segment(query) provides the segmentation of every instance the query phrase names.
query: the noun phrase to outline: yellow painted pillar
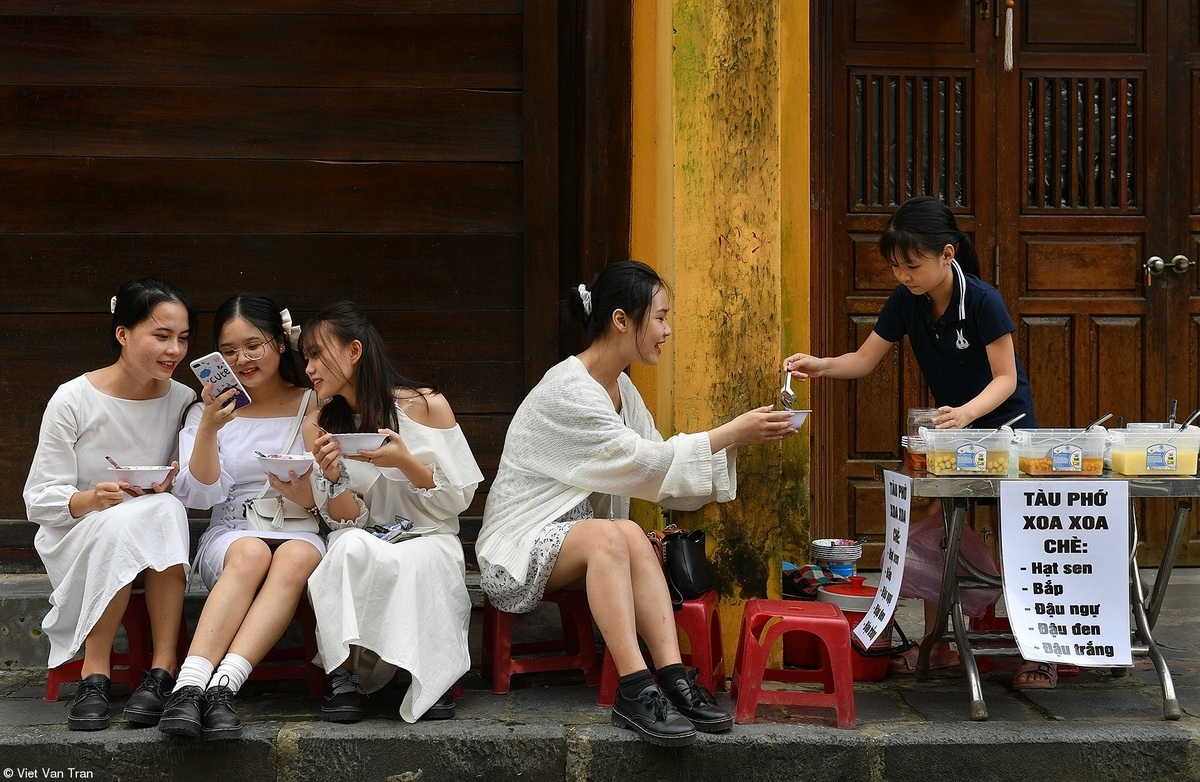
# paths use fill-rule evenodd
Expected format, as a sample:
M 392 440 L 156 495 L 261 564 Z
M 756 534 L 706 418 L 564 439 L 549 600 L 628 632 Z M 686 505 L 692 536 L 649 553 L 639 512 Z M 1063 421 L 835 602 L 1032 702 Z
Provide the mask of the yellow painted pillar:
M 641 0 L 634 4 L 633 256 L 656 267 L 672 287 L 672 337 L 662 363 L 655 369 L 635 368 L 634 379 L 652 406 L 663 434 L 708 430 L 755 406 L 778 403 L 782 357 L 808 345 L 808 1 L 800 0 Z M 738 450 L 738 500 L 672 516 L 683 528 L 706 528 L 723 598 L 727 651 L 731 662 L 742 601 L 754 596 L 779 596 L 782 557 L 805 560 L 808 544 L 808 428 L 783 445 L 753 446 Z M 659 525 L 657 513 L 640 503 L 633 515 L 646 527 Z

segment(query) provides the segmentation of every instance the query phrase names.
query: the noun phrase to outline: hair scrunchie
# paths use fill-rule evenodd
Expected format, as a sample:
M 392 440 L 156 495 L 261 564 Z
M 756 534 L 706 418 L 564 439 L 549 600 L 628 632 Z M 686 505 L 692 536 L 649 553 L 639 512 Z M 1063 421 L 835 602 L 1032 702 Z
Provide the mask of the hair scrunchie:
M 117 297 L 114 295 L 110 300 L 110 314 L 115 314 L 117 303 Z
M 585 315 L 590 317 L 592 313 L 592 293 L 587 289 L 586 285 L 581 283 L 578 287 L 578 291 L 581 299 Z
M 290 346 L 294 349 L 298 349 L 298 343 L 301 332 L 301 327 L 293 324 L 289 310 L 285 308 L 280 311 L 281 319 L 284 333 Z

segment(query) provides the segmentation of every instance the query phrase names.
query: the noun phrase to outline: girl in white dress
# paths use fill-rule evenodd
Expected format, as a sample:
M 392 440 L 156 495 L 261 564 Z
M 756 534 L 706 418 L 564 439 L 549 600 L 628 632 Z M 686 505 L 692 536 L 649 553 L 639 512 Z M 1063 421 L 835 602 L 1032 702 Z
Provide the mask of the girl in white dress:
M 326 550 L 318 533 L 250 530 L 242 513 L 242 501 L 259 496 L 267 476 L 254 451 L 304 453 L 303 439 L 297 435 L 288 446 L 298 416 L 316 407 L 294 343 L 300 329 L 292 327 L 290 315 L 265 296 L 243 292 L 222 303 L 214 317 L 214 341 L 253 401 L 237 411 L 231 403 L 234 387 L 213 398 L 211 384 L 203 388 L 202 401 L 189 409 L 179 439 L 181 470 L 174 489 L 188 507 L 213 509 L 210 525 L 200 540 L 194 565 L 209 591 L 192 643 L 158 727 L 169 734 L 225 740 L 241 736 L 241 723 L 232 700 L 253 669 L 285 632 L 305 589 L 306 581 Z M 273 491 L 316 513 L 307 469 L 287 482 L 271 477 Z
M 300 341 L 313 385 L 323 405 L 303 430 L 316 460 L 316 498 L 332 528 L 328 553 L 309 580 L 309 595 L 316 613 L 319 654 L 330 677 L 321 709 L 324 720 L 349 723 L 362 719 L 360 692 L 378 690 L 403 668 L 413 679 L 399 708 L 403 720 L 453 717 L 454 701 L 449 689 L 469 668 L 468 631 L 472 606 L 465 584 L 465 567 L 457 516 L 469 506 L 482 475 L 446 399 L 436 390 L 403 378 L 389 363 L 379 334 L 353 305 L 339 302 L 323 311 L 307 325 Z M 335 433 L 377 432 L 383 447 L 342 454 Z M 414 538 L 388 543 L 361 527 L 409 528 Z
M 669 594 L 660 564 L 642 529 L 628 517 L 628 497 L 637 497 L 672 508 L 693 510 L 713 501 L 728 501 L 736 496 L 736 449 L 745 445 L 776 441 L 795 433 L 790 412 L 753 409 L 708 432 L 676 435 L 664 442 L 645 403 L 623 369 L 635 362 L 656 366 L 671 329 L 667 322 L 669 299 L 664 282 L 651 267 L 631 260 L 608 265 L 590 286 L 572 290 L 567 306 L 592 340 L 584 351 L 551 368 L 518 408 L 508 430 L 497 476 L 488 494 L 482 528 L 476 542 L 483 588 L 496 608 L 513 613 L 531 612 L 546 591 L 585 588 L 591 610 L 621 676 L 611 718 L 614 725 L 634 729 L 644 740 L 668 747 L 694 743 L 697 731 L 729 731 L 733 720 L 682 665 Z M 638 634 L 645 640 L 657 668 L 657 684 L 638 647 Z
M 71 703 L 67 726 L 73 730 L 98 730 L 108 727 L 112 645 L 134 585 L 143 587 L 149 612 L 153 645 L 152 672 L 126 703 L 125 718 L 136 725 L 155 724 L 163 704 L 156 683 L 173 675 L 178 663 L 176 652 L 190 539 L 186 511 L 181 502 L 169 493 L 175 470 L 148 491 L 115 479 L 106 456 L 123 465 L 174 465 L 175 438 L 184 409 L 196 398 L 192 390 L 170 378 L 185 356 L 195 317 L 191 303 L 179 289 L 161 279 L 145 278 L 123 284 L 111 301 L 113 350 L 119 354 L 114 364 L 88 373 L 60 386 L 47 406 L 24 494 L 28 518 L 41 525 L 34 542 L 54 589 L 43 628 L 51 644 L 49 668 L 71 660 L 83 646 L 82 681 Z

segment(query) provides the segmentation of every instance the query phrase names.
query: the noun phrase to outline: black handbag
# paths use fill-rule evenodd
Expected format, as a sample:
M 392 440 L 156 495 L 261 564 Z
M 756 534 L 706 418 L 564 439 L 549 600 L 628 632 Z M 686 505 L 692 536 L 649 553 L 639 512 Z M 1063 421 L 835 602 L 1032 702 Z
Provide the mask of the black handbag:
M 674 609 L 681 610 L 683 600 L 693 599 L 712 589 L 715 584 L 715 573 L 706 555 L 706 536 L 704 530 L 684 531 L 673 524 L 664 529 L 647 532 L 647 536 L 659 553 Z

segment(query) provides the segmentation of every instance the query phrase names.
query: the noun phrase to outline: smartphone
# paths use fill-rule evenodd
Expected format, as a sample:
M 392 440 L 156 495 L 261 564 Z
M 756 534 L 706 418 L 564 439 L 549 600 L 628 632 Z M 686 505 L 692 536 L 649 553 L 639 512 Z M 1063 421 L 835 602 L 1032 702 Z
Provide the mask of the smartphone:
M 251 403 L 251 399 L 223 356 L 218 352 L 214 352 L 190 362 L 191 369 L 202 383 L 212 384 L 212 393 L 214 397 L 234 387 L 238 390 L 232 401 L 235 409 L 239 409 Z

